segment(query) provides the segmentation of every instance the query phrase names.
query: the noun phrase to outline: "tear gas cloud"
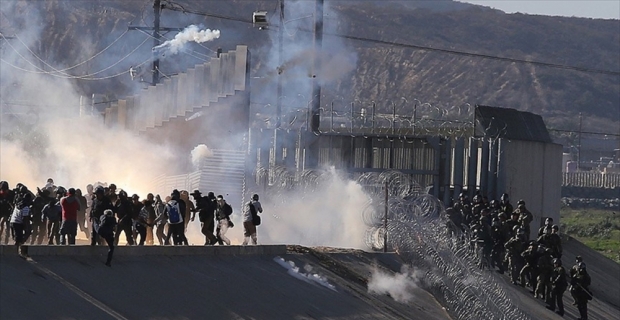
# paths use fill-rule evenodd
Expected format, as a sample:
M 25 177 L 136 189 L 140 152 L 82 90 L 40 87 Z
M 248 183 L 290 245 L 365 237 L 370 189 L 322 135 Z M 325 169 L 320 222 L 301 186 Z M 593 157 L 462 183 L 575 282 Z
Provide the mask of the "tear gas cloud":
M 264 210 L 261 226 L 258 227 L 258 238 L 260 244 L 298 244 L 310 246 L 332 246 L 365 249 L 364 236 L 366 228 L 361 215 L 368 201 L 368 197 L 357 182 L 340 177 L 332 167 L 328 180 L 320 183 L 312 192 L 295 192 L 283 193 L 271 198 L 264 196 L 260 200 Z M 243 237 L 239 233 L 238 237 Z
M 74 84 L 66 77 L 39 71 L 36 67 L 39 58 L 46 58 L 40 54 L 38 58 L 30 51 L 39 40 L 41 29 L 23 29 L 15 33 L 20 40 L 5 50 L 0 74 L 1 92 L 4 102 L 11 100 L 12 104 L 2 103 L 0 123 L 0 179 L 8 181 L 11 187 L 21 182 L 33 189 L 43 186 L 48 178 L 52 177 L 57 185 L 84 189 L 87 184 L 99 181 L 113 182 L 130 192 L 143 195 L 150 191 L 149 186 L 156 176 L 174 170 L 173 149 L 150 142 L 128 131 L 105 127 L 101 117 L 78 117 L 80 99 Z M 43 25 L 37 22 L 40 13 L 33 10 L 28 11 L 32 26 Z M 12 6 L 1 6 L 5 17 L 11 17 Z M 44 63 L 55 69 L 61 69 L 50 59 Z
M 400 273 L 392 274 L 377 269 L 373 270 L 372 275 L 368 283 L 368 292 L 372 294 L 389 294 L 396 302 L 406 303 L 411 301 L 414 297 L 414 289 L 418 288 L 421 275 L 417 272 L 404 266 Z
M 195 169 L 199 168 L 205 158 L 213 156 L 213 151 L 208 148 L 205 144 L 201 144 L 197 146 L 191 151 L 191 160 L 192 164 Z
M 20 182 L 32 188 L 43 186 L 48 178 L 53 178 L 56 184 L 68 187 L 84 188 L 87 184 L 99 181 L 116 184 L 130 193 L 136 193 L 143 197 L 154 190 L 153 182 L 158 176 L 176 171 L 178 164 L 189 160 L 198 161 L 211 153 L 206 145 L 199 146 L 189 155 L 170 146 L 148 140 L 132 132 L 106 126 L 100 117 L 79 117 L 79 93 L 71 79 L 41 72 L 25 61 L 37 62 L 36 58 L 25 48 L 19 48 L 19 55 L 7 47 L 2 59 L 30 72 L 15 69 L 2 62 L 0 77 L 3 100 L 24 101 L 29 105 L 38 106 L 39 119 L 35 126 L 23 126 L 28 122 L 24 115 L 12 116 L 6 115 L 16 110 L 8 110 L 3 103 L 0 133 L 0 179 L 8 181 L 11 187 Z M 313 191 L 302 194 L 282 193 L 275 197 L 260 197 L 265 211 L 258 235 L 260 244 L 283 243 L 365 248 L 364 235 L 366 227 L 360 217 L 368 199 L 359 184 L 338 176 L 334 171 L 329 181 L 325 181 Z M 302 59 L 312 54 L 311 35 L 300 33 L 293 37 L 287 36 L 284 44 L 283 79 L 285 94 L 289 97 L 306 96 L 298 105 L 306 107 L 310 99 L 312 66 L 311 59 Z M 337 81 L 355 66 L 355 56 L 341 43 L 324 41 L 323 66 L 329 66 L 331 60 L 342 69 L 332 68 L 321 75 L 321 81 Z M 202 30 L 193 24 L 171 40 L 154 49 L 180 53 L 187 42 L 202 42 L 220 38 L 219 30 Z M 313 3 L 305 1 L 289 1 L 287 5 L 287 16 L 292 20 L 285 25 L 293 30 L 303 23 L 311 23 L 312 19 L 293 20 L 298 17 L 313 11 Z M 41 37 L 41 30 L 45 24 L 38 22 L 31 9 L 28 24 L 41 29 L 20 29 L 18 34 L 30 48 L 35 48 Z M 243 240 L 243 229 L 237 205 L 235 208 L 235 222 L 237 226 L 229 231 L 229 238 L 238 244 Z M 198 223 L 194 222 L 188 228 L 188 237 L 193 244 L 203 244 L 204 238 L 200 233 Z M 273 91 L 258 90 L 251 98 L 275 105 Z M 111 65 L 118 62 L 119 55 L 109 56 L 103 54 L 93 60 L 93 64 Z M 278 68 L 277 53 L 265 56 L 269 70 Z M 111 73 L 136 64 L 123 61 Z M 98 42 L 98 48 L 88 48 L 88 52 L 97 52 L 106 45 Z M 2 10 L 11 18 L 12 6 L 3 6 Z M 62 70 L 63 66 L 46 59 L 54 68 Z M 265 141 L 254 147 L 266 148 L 270 141 Z M 152 52 L 143 52 L 141 60 Z M 84 46 L 92 45 L 92 41 L 87 41 Z M 277 44 L 268 50 L 277 50 Z M 333 74 L 327 74 L 333 70 L 338 70 Z M 31 139 L 38 136 L 36 143 Z M 251 193 L 261 191 L 247 190 Z M 218 190 L 200 190 L 204 192 Z
M 174 39 L 168 40 L 160 45 L 153 47 L 152 51 L 157 55 L 164 56 L 168 53 L 172 54 L 176 54 L 183 49 L 185 45 L 189 42 L 203 43 L 209 41 L 211 41 L 220 37 L 220 31 L 208 29 L 202 30 L 198 25 L 190 25 L 182 31 L 175 35 Z

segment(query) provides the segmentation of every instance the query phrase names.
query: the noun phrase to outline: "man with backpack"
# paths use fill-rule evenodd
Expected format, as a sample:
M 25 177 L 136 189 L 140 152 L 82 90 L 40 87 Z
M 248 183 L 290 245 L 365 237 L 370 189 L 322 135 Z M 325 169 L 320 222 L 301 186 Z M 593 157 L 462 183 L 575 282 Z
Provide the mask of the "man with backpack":
M 218 221 L 216 233 L 216 237 L 219 244 L 221 245 L 225 244 L 229 245 L 231 244 L 230 240 L 225 235 L 229 227 L 233 227 L 234 226 L 230 220 L 230 215 L 232 215 L 233 211 L 232 207 L 225 201 L 222 195 L 218 195 L 217 197 L 216 220 Z
M 251 237 L 252 244 L 257 245 L 257 231 L 256 227 L 261 224 L 261 219 L 258 213 L 262 213 L 263 211 L 261 204 L 258 200 L 259 200 L 259 196 L 257 194 L 253 194 L 251 202 L 250 200 L 244 208 L 243 218 L 244 234 L 244 238 L 243 245 L 247 245 Z
M 168 219 L 168 234 L 166 235 L 165 244 L 168 245 L 170 244 L 170 238 L 172 237 L 174 245 L 179 245 L 183 244 L 188 245 L 188 241 L 185 235 L 185 227 L 183 217 L 186 208 L 185 203 L 180 197 L 180 193 L 176 188 L 171 194 L 171 199 L 166 205 L 166 216 Z

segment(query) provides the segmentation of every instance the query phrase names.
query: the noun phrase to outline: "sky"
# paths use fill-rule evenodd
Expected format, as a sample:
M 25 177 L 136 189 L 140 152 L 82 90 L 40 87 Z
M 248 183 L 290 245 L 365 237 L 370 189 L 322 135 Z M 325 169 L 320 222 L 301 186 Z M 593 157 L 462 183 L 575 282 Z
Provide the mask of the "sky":
M 620 19 L 620 0 L 458 0 L 458 1 L 491 7 L 509 13 L 514 13 L 518 12 L 522 13 L 531 14 L 559 16 L 571 16 L 589 18 Z

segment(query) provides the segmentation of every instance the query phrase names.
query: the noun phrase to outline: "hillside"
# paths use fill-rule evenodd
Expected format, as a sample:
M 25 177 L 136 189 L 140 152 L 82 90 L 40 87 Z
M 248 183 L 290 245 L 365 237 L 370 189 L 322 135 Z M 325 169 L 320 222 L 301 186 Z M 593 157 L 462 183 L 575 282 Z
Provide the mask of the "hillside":
M 584 113 L 584 131 L 617 132 L 620 122 L 620 76 L 553 68 L 537 65 L 503 61 L 339 38 L 329 34 L 344 34 L 364 38 L 486 55 L 616 72 L 620 71 L 620 21 L 507 14 L 500 11 L 455 2 L 435 1 L 384 2 L 380 1 L 326 1 L 324 49 L 331 65 L 340 67 L 321 75 L 327 79 L 323 90 L 328 96 L 347 101 L 378 101 L 379 108 L 404 98 L 438 106 L 481 104 L 514 108 L 542 114 L 550 127 L 577 130 L 578 112 Z M 152 26 L 152 1 L 132 1 L 110 0 L 96 2 L 59 0 L 23 1 L 3 1 L 0 30 L 7 35 L 29 29 L 33 40 L 29 47 L 43 60 L 61 66 L 71 66 L 90 57 L 106 47 L 126 30 L 128 25 Z M 162 73 L 173 74 L 214 55 L 213 50 L 218 47 L 228 50 L 238 43 L 248 44 L 253 54 L 253 72 L 260 89 L 262 84 L 260 78 L 267 78 L 274 74 L 274 54 L 275 30 L 260 32 L 247 23 L 166 10 L 162 14 L 162 26 L 183 27 L 193 23 L 222 30 L 223 38 L 203 46 L 192 46 L 193 54 L 170 58 L 162 62 Z M 103 75 L 114 74 L 140 62 L 150 54 L 152 39 L 140 31 L 131 31 L 100 56 L 70 71 L 74 74 L 84 75 L 111 65 L 144 41 L 137 51 Z M 175 5 L 166 2 L 166 6 L 251 21 L 251 12 L 261 9 L 273 13 L 277 2 L 236 0 L 209 2 L 178 0 Z M 285 50 L 311 44 L 310 30 L 313 5 L 308 1 L 287 2 L 286 15 Z M 140 87 L 126 76 L 98 81 L 73 80 L 80 94 L 102 93 L 113 98 L 129 94 Z M 288 75 L 301 84 L 288 91 L 290 96 L 301 95 L 309 84 L 307 70 Z M 343 67 L 336 58 L 344 58 L 351 68 Z M 5 97 L 18 97 L 18 93 L 2 91 Z M 262 102 L 270 97 L 253 96 L 253 100 Z

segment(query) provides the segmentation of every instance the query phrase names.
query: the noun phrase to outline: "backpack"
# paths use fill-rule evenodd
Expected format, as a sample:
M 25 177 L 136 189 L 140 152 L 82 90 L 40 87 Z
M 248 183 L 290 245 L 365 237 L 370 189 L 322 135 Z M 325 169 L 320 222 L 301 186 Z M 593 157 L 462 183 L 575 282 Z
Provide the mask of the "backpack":
M 261 224 L 261 219 L 259 215 L 258 217 L 258 213 L 251 201 L 247 204 L 249 205 L 250 212 L 252 216 L 252 221 L 253 225 L 258 226 Z
M 98 225 L 98 229 L 96 231 L 101 235 L 107 235 L 112 233 L 116 224 L 116 220 L 114 216 L 102 215 L 102 216 Z
M 174 224 L 180 223 L 184 221 L 180 213 L 180 209 L 177 201 L 175 200 L 171 200 L 167 205 L 168 211 L 168 215 L 169 223 Z

